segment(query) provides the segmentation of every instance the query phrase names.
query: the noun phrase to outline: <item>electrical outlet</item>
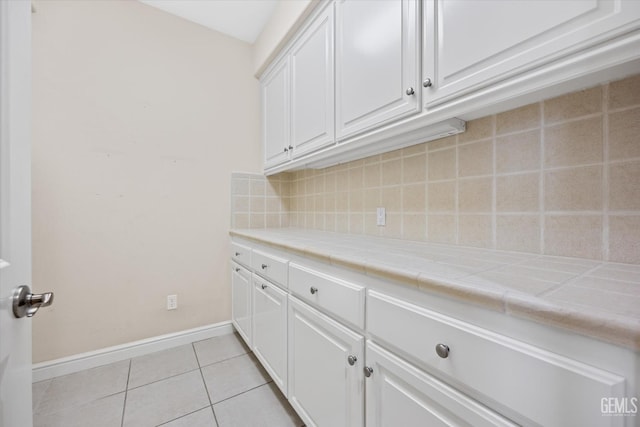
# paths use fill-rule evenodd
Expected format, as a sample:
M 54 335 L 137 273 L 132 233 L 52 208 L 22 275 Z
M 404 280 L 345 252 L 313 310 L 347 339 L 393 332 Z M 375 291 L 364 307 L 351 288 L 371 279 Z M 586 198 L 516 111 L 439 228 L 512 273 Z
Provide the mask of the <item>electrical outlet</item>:
M 177 300 L 177 295 L 168 295 L 167 298 L 167 310 L 173 310 L 177 309 L 178 305 Z
M 376 218 L 377 226 L 385 226 L 386 224 L 386 209 L 383 207 L 378 207 L 376 210 Z

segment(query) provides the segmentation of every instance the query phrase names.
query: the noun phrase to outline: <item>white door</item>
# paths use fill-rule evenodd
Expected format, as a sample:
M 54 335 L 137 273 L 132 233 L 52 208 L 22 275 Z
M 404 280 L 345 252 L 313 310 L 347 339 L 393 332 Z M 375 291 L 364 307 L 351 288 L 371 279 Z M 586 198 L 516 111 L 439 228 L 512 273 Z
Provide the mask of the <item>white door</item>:
M 290 56 L 291 66 L 291 134 L 293 149 L 292 155 L 295 158 L 334 143 L 334 7 L 331 2 L 326 9 L 319 15 L 303 33 L 292 48 Z
M 289 297 L 289 401 L 308 427 L 320 426 L 343 427 L 356 427 L 364 425 L 364 376 L 363 372 L 364 348 L 364 338 L 293 297 Z
M 640 1 L 634 0 L 545 1 L 533 0 L 514 1 L 492 0 L 479 1 L 471 0 L 425 0 L 424 6 L 425 18 L 424 77 L 431 79 L 432 85 L 424 90 L 424 99 L 426 106 L 433 106 L 462 95 L 573 54 L 593 48 L 604 41 L 628 32 L 640 25 Z
M 421 426 L 478 426 L 515 426 L 515 424 L 481 404 L 458 392 L 451 387 L 415 367 L 371 342 L 367 342 L 366 364 L 371 370 L 370 376 L 366 379 L 366 426 L 371 427 Z
M 290 140 L 290 90 L 289 57 L 287 56 L 280 61 L 274 64 L 261 81 L 263 142 L 264 156 L 264 169 L 283 163 L 289 159 L 289 152 L 292 147 Z
M 421 90 L 418 85 L 420 61 L 419 36 L 419 2 L 415 0 L 339 0 L 336 4 L 336 135 L 339 140 L 403 117 L 417 113 L 421 110 L 420 99 Z
M 245 341 L 247 345 L 251 348 L 252 344 L 251 317 L 251 272 L 237 264 L 232 262 L 232 276 L 231 280 L 232 286 L 232 320 L 233 324 L 240 335 Z
M 275 285 L 254 274 L 253 279 L 253 351 L 284 395 L 288 397 L 287 386 L 287 293 L 280 289 Z
M 0 306 L 0 426 L 32 427 L 31 378 L 31 320 L 27 318 L 15 319 L 12 309 L 12 296 L 14 289 L 20 285 L 31 285 L 30 150 L 30 132 L 31 30 L 30 1 L 0 1 Z

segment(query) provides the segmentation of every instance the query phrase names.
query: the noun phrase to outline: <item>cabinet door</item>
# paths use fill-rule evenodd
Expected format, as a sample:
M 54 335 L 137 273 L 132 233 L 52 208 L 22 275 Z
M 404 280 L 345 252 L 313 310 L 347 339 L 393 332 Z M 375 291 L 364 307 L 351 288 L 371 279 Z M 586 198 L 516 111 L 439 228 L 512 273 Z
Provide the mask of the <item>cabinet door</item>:
M 254 275 L 253 280 L 253 350 L 255 354 L 285 396 L 287 396 L 287 294 L 271 283 Z
M 339 0 L 336 5 L 336 133 L 339 140 L 388 122 L 420 111 L 420 91 L 418 85 L 420 59 L 418 37 L 419 4 L 417 0 Z
M 251 273 L 246 269 L 235 263 L 232 263 L 232 276 L 231 280 L 232 286 L 232 322 L 238 332 L 250 348 L 252 344 L 251 323 L 251 316 L 252 312 L 251 307 Z
M 558 59 L 589 50 L 604 41 L 638 28 L 640 24 L 640 2 L 636 0 L 561 0 L 551 1 L 527 0 L 515 1 L 493 0 L 425 0 L 424 6 L 425 20 L 424 59 L 425 77 L 432 79 L 432 86 L 424 89 L 425 106 L 432 106 L 466 93 L 530 70 Z
M 291 68 L 292 101 L 291 118 L 291 133 L 293 149 L 292 156 L 297 157 L 328 145 L 334 143 L 334 8 L 332 3 L 326 8 L 302 34 L 292 49 L 290 54 Z
M 262 102 L 262 114 L 264 161 L 265 168 L 277 165 L 289 160 L 290 132 L 290 92 L 289 57 L 287 56 L 277 63 L 267 73 L 261 82 Z
M 371 342 L 367 342 L 367 367 L 373 369 L 370 377 L 366 379 L 366 426 L 371 427 L 422 426 L 516 426 L 512 422 L 479 403 L 460 393 L 446 384 L 434 378 Z
M 289 297 L 289 401 L 308 427 L 314 426 L 349 427 L 363 426 L 364 413 L 363 376 L 364 345 L 363 337 L 348 329 L 293 297 Z M 349 362 L 349 356 L 354 356 L 356 360 L 352 366 Z

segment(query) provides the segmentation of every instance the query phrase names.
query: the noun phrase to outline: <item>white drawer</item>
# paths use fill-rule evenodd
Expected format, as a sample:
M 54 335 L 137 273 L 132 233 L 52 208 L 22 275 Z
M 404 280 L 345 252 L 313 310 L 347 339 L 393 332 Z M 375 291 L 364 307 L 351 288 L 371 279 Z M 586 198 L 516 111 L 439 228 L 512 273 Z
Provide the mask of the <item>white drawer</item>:
M 251 268 L 251 248 L 247 246 L 232 242 L 231 245 L 231 256 L 232 260 L 245 266 Z
M 364 312 L 365 288 L 360 286 L 296 264 L 292 262 L 289 268 L 289 289 L 304 300 L 329 312 L 359 327 L 364 329 Z
M 282 286 L 287 287 L 288 265 L 289 261 L 278 256 L 254 249 L 252 253 L 252 267 L 254 272 L 268 279 L 269 279 Z
M 534 423 L 546 426 L 609 426 L 620 425 L 620 417 L 603 417 L 601 413 L 601 398 L 606 397 L 624 397 L 625 381 L 622 377 L 565 357 L 498 334 L 375 291 L 369 291 L 367 298 L 367 328 L 374 338 L 387 343 L 406 353 L 411 358 L 431 372 L 442 374 L 460 387 L 467 388 L 487 397 L 501 407 L 511 409 L 524 418 L 525 424 Z M 437 344 L 443 344 L 449 347 L 449 354 L 445 359 L 436 353 Z

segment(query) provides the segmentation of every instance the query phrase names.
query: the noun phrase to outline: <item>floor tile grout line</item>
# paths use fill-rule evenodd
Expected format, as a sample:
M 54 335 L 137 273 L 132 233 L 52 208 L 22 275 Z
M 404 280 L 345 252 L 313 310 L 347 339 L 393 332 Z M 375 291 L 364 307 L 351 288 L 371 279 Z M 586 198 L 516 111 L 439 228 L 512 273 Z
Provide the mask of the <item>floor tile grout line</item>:
M 256 389 L 275 382 L 271 379 L 269 380 L 264 383 L 251 388 L 236 394 L 223 399 L 214 403 L 212 403 L 212 408 L 213 406 L 237 397 L 247 393 Z
M 207 397 L 208 400 L 210 405 L 208 406 L 211 408 L 214 418 L 217 427 L 219 425 L 217 419 L 209 391 L 208 390 L 207 384 L 202 371 L 202 367 L 199 360 L 196 348 L 195 347 L 195 343 L 192 343 L 192 346 L 196 359 L 204 386 Z
M 130 391 L 139 389 L 139 388 L 147 386 L 153 384 L 182 375 L 186 374 L 191 373 L 201 368 L 197 367 L 196 368 L 186 371 L 175 374 L 156 380 L 138 386 L 132 387 L 129 389 Z
M 247 352 L 242 354 L 241 354 L 233 356 L 211 363 L 201 366 L 198 358 L 198 364 L 200 368 L 200 369 L 224 362 L 237 358 L 248 355 L 253 354 L 252 350 Z
M 156 427 L 160 427 L 173 422 L 180 419 L 193 414 L 200 411 L 208 408 L 212 406 L 211 405 L 207 405 L 197 409 L 193 411 L 175 418 L 161 423 L 161 424 L 156 425 Z
M 132 359 L 129 359 L 129 366 L 127 378 L 127 381 L 125 389 L 125 393 L 122 411 L 121 423 L 121 427 L 124 427 L 124 420 L 126 407 L 128 390 L 129 381 L 130 381 L 132 363 Z

